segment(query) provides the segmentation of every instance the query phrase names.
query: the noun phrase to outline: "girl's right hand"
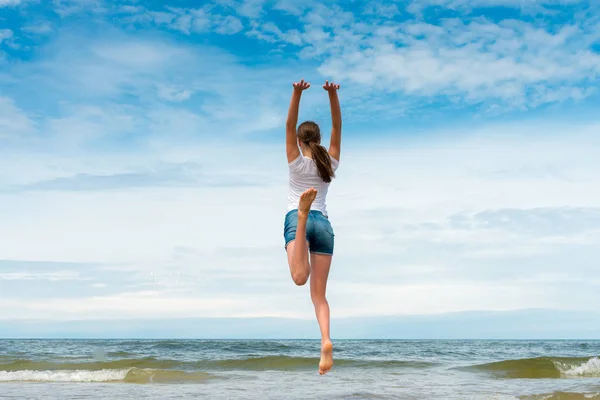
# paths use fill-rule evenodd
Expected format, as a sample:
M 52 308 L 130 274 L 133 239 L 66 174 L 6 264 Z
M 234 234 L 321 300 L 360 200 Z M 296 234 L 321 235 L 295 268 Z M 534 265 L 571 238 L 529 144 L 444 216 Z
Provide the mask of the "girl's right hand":
M 329 81 L 325 81 L 327 82 L 323 85 L 324 90 L 328 91 L 329 93 L 333 93 L 340 88 L 340 85 L 333 82 L 329 83 Z
M 297 82 L 293 83 L 293 86 L 295 90 L 300 91 L 300 92 L 309 88 L 310 86 L 310 84 L 302 79 L 300 82 Z

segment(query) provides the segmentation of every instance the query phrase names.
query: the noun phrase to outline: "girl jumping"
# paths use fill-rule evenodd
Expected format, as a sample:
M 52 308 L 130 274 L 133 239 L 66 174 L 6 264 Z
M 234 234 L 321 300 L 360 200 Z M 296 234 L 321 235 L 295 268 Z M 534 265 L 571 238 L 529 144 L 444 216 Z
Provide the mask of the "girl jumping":
M 338 167 L 340 158 L 342 118 L 337 91 L 340 86 L 327 81 L 323 86 L 329 96 L 332 120 L 332 127 L 330 145 L 328 150 L 321 145 L 321 135 L 319 126 L 311 121 L 303 122 L 297 127 L 299 105 L 302 92 L 310 87 L 309 83 L 303 80 L 293 84 L 293 90 L 286 123 L 286 149 L 289 173 L 288 211 L 285 217 L 284 232 L 285 244 L 291 276 L 294 282 L 300 286 L 304 285 L 310 277 L 310 292 L 321 334 L 321 356 L 319 364 L 319 374 L 326 374 L 333 366 L 333 348 L 330 338 L 330 311 L 326 296 L 326 286 L 332 260 L 334 245 L 334 232 L 327 213 L 326 200 L 329 185 Z M 297 236 L 304 240 L 295 240 Z

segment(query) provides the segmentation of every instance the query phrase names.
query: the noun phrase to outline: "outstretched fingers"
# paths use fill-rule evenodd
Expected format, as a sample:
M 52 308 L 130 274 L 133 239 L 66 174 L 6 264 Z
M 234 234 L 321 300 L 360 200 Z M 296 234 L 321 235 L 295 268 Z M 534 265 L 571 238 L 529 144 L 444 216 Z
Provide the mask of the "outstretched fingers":
M 294 89 L 302 91 L 307 89 L 310 87 L 310 83 L 304 81 L 304 79 L 301 80 L 301 81 L 293 83 L 293 85 Z
M 324 90 L 331 92 L 338 90 L 340 87 L 340 85 L 333 82 L 330 83 L 327 79 L 325 83 L 323 86 Z

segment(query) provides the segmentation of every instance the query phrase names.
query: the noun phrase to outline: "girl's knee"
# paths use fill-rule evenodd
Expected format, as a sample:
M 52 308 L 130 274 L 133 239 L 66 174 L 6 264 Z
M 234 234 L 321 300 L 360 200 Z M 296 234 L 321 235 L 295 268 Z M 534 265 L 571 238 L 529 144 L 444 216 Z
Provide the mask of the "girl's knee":
M 308 274 L 300 273 L 295 273 L 297 274 L 292 274 L 292 278 L 295 284 L 299 286 L 303 286 L 308 280 L 309 276 Z
M 314 305 L 327 304 L 327 301 L 325 295 L 320 293 L 316 293 L 311 291 L 311 298 Z

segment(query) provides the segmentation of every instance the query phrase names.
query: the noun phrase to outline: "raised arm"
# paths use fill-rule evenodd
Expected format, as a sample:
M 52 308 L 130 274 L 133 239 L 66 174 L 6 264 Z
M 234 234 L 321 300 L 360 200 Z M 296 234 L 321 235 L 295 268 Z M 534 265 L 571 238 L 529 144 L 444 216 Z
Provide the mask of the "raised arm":
M 341 141 L 342 119 L 340 106 L 337 91 L 341 85 L 327 82 L 322 86 L 329 94 L 330 105 L 332 121 L 332 128 L 329 152 L 330 156 L 339 161 L 340 160 L 341 146 Z
M 310 84 L 301 79 L 301 81 L 293 84 L 293 90 L 286 122 L 286 151 L 288 163 L 293 161 L 300 155 L 297 141 L 297 136 L 296 129 L 298 118 L 299 107 L 302 91 L 309 88 Z

